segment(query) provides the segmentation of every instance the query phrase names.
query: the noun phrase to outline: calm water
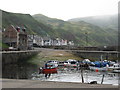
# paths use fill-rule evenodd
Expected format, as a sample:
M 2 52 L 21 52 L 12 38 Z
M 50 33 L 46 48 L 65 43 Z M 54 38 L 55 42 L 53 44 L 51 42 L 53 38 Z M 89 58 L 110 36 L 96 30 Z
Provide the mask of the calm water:
M 4 65 L 2 69 L 2 74 L 4 77 L 2 78 L 18 79 L 30 79 L 35 80 L 50 81 L 66 82 L 82 82 L 81 78 L 81 74 L 80 71 L 72 70 L 74 71 L 68 70 L 58 71 L 58 74 L 52 74 L 50 78 L 46 79 L 43 74 L 38 74 L 38 66 L 27 63 L 18 63 L 20 64 L 16 64 Z M 102 78 L 103 73 L 105 75 L 103 84 L 111 84 L 118 85 L 118 82 L 119 78 L 117 73 L 109 73 L 95 72 L 88 70 L 84 70 L 84 82 L 87 83 L 91 82 L 92 81 L 97 81 L 98 85 L 99 83 L 100 85 Z
M 2 67 L 2 76 L 3 78 L 16 79 L 31 79 L 32 78 L 31 75 L 32 73 L 37 72 L 38 68 L 36 65 L 34 65 L 27 63 L 19 63 L 15 64 L 7 64 L 3 66 Z
M 49 79 L 45 79 L 44 75 L 40 74 L 42 75 L 35 73 L 31 75 L 33 76 L 32 79 L 35 80 L 50 81 L 67 82 L 82 82 L 81 75 L 80 71 L 65 71 L 63 72 L 59 71 L 58 74 L 52 74 L 50 78 Z M 101 84 L 103 73 L 105 75 L 103 84 L 109 84 L 118 85 L 118 80 L 119 78 L 117 73 L 109 73 L 95 72 L 87 70 L 86 72 L 85 70 L 83 76 L 84 74 L 84 82 L 87 83 L 91 82 L 92 81 L 97 81 L 98 84 Z

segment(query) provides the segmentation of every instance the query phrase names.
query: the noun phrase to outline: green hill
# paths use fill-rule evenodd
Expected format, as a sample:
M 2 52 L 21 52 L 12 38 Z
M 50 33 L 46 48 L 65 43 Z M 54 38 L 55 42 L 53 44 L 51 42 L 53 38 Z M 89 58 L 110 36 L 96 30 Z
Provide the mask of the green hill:
M 47 35 L 52 36 L 54 37 L 56 35 L 54 30 L 48 26 L 47 26 L 42 23 L 37 22 L 32 16 L 28 14 L 25 14 L 11 13 L 3 11 L 2 11 L 2 27 L 5 28 L 6 28 L 11 25 L 23 27 L 25 27 L 28 33 L 31 34 L 37 34 L 41 36 L 49 36 Z
M 29 34 L 37 34 L 43 37 L 44 36 L 48 36 L 52 38 L 60 37 L 58 38 L 60 38 L 74 41 L 76 45 L 86 46 L 97 46 L 110 45 L 115 45 L 117 42 L 117 38 L 116 33 L 110 33 L 109 34 L 110 31 L 113 32 L 112 28 L 111 30 L 110 28 L 108 32 L 107 28 L 106 30 L 101 28 L 98 26 L 82 21 L 77 22 L 65 21 L 53 18 L 50 18 L 46 16 L 39 14 L 32 16 L 28 14 L 13 13 L 2 11 L 2 28 L 6 28 L 12 24 L 12 25 L 17 26 L 23 27 L 24 26 Z M 87 44 L 86 41 L 88 42 Z M 87 38 L 87 40 L 85 39 Z
M 75 22 L 71 21 L 65 21 L 53 18 L 50 18 L 46 16 L 39 14 L 37 14 L 33 16 L 37 21 L 42 22 L 40 21 L 44 22 L 44 24 L 48 25 L 53 27 L 53 29 L 59 32 L 60 31 L 67 31 L 62 33 L 67 36 L 63 36 L 65 37 L 72 40 L 75 39 L 74 41 L 78 44 L 84 46 L 86 45 L 86 37 L 87 39 L 87 43 L 88 41 L 87 45 L 90 46 L 95 46 L 108 45 L 113 46 L 111 45 L 116 45 L 117 43 L 117 31 L 113 33 L 113 30 L 111 28 L 110 30 L 99 28 L 101 27 L 88 23 L 87 23 L 83 21 L 79 21 Z M 67 35 L 69 34 L 67 32 L 72 33 L 71 35 Z M 74 36 L 75 38 L 72 37 Z M 111 31 L 112 33 L 110 33 Z
M 79 18 L 74 18 L 67 21 L 70 21 L 75 22 L 84 21 L 98 26 L 102 28 L 110 28 L 114 30 L 118 30 L 118 15 L 117 14 L 115 15 L 110 15 L 96 16 L 87 17 Z
M 64 37 L 68 36 L 73 34 L 71 33 L 67 32 L 63 30 L 57 31 L 50 26 L 46 24 L 44 24 L 44 23 L 41 19 L 41 22 L 39 22 L 32 17 L 31 15 L 27 14 L 12 13 L 4 11 L 2 11 L 2 22 L 3 20 L 2 24 L 2 28 L 6 28 L 11 25 L 23 27 L 23 26 L 28 30 L 26 31 L 30 34 L 37 34 L 43 37 L 46 36 L 50 36 L 48 37 L 54 38 L 59 37 L 67 39 L 67 38 Z M 73 37 L 70 38 L 74 38 L 72 39 L 76 40 L 74 36 L 74 34 Z

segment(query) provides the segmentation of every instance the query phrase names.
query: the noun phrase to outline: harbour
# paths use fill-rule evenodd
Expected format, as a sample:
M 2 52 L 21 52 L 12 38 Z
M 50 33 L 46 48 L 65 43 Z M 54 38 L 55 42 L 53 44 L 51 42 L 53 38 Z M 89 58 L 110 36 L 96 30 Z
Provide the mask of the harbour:
M 11 79 L 18 81 L 24 80 L 28 81 L 43 82 L 48 82 L 65 83 L 75 83 L 82 84 L 81 69 L 79 70 L 67 68 L 61 69 L 62 67 L 61 65 L 57 73 L 53 74 L 48 78 L 46 79 L 44 74 L 39 74 L 39 68 L 44 66 L 44 64 L 50 60 L 54 61 L 55 60 L 62 62 L 67 60 L 70 59 L 83 60 L 85 60 L 79 57 L 74 56 L 74 55 L 63 50 L 44 49 L 40 49 L 40 52 L 34 57 L 30 60 L 27 60 L 27 62 L 23 62 L 15 63 L 4 64 L 3 73 L 3 80 L 8 78 L 8 82 L 10 78 Z M 117 87 L 118 87 L 119 77 L 119 73 L 107 72 L 101 72 L 94 70 L 96 71 L 86 70 L 87 69 L 83 70 L 83 74 L 84 84 L 90 85 L 90 82 L 95 81 L 97 82 L 97 84 L 93 84 L 91 85 L 106 85 L 104 86 L 111 85 Z M 103 74 L 104 74 L 104 76 L 103 83 L 102 81 Z M 55 87 L 57 86 L 52 86 Z M 23 59 L 22 61 L 24 61 Z M 9 72 L 10 71 L 12 72 Z M 11 83 L 11 80 L 10 81 Z

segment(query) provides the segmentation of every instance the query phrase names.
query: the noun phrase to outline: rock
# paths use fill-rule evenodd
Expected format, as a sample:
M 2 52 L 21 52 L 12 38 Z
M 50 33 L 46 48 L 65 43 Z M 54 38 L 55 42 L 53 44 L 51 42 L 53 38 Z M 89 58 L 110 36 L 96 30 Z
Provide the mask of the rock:
M 88 84 L 97 84 L 97 81 L 92 81 Z

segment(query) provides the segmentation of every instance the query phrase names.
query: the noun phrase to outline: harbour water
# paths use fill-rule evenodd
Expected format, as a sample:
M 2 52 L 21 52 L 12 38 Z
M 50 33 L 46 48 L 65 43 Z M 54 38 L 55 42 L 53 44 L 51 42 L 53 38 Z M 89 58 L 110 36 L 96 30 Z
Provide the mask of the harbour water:
M 31 75 L 33 76 L 32 79 L 35 80 L 49 81 L 64 82 L 72 82 L 81 83 L 82 81 L 81 75 L 80 71 L 65 71 L 63 72 L 59 71 L 58 74 L 53 74 L 49 77 L 51 78 L 46 79 L 43 74 L 35 74 L 35 73 Z M 101 84 L 102 78 L 104 73 L 105 77 L 104 75 L 104 80 L 102 84 L 107 84 L 118 85 L 119 81 L 118 83 L 119 80 L 119 77 L 117 73 L 111 73 L 99 72 L 95 72 L 88 70 L 87 70 L 83 72 L 84 82 L 85 83 L 90 83 L 92 81 L 97 81 L 98 84 Z
M 18 63 L 20 64 L 16 64 L 8 65 L 4 66 L 3 71 L 3 75 L 4 77 L 2 78 L 18 79 L 28 79 L 45 81 L 49 81 L 64 82 L 74 82 L 78 83 L 76 82 L 81 83 L 82 81 L 81 76 L 81 72 L 79 69 L 78 71 L 74 70 L 61 70 L 57 72 L 59 73 L 55 74 L 53 74 L 49 77 L 51 78 L 46 79 L 44 74 L 38 74 L 38 67 L 34 65 L 28 64 L 29 63 L 25 64 L 21 63 L 23 64 Z M 118 85 L 119 81 L 119 78 L 118 73 L 101 72 L 97 72 L 88 70 L 85 70 L 83 71 L 84 83 L 90 83 L 92 81 L 97 81 L 98 84 L 101 84 L 103 74 L 105 75 L 104 79 L 103 84 L 109 84 Z

